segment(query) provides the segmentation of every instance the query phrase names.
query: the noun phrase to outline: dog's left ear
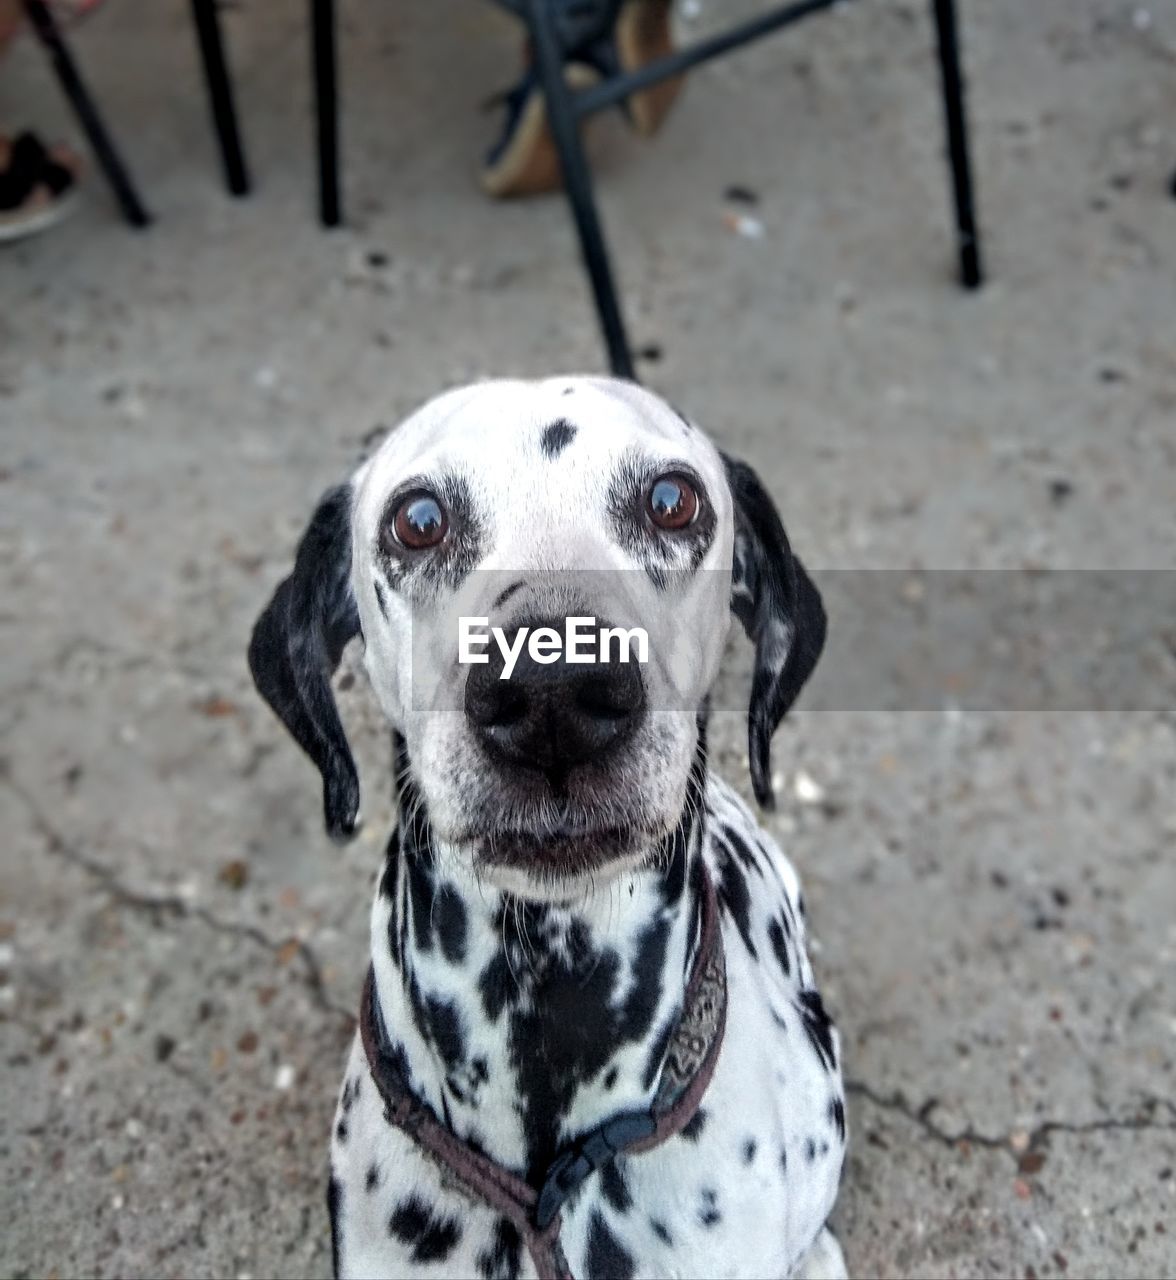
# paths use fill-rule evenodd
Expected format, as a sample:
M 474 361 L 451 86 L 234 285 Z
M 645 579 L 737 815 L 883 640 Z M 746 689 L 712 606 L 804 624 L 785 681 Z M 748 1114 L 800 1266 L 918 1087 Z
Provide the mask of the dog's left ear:
M 731 595 L 731 608 L 755 646 L 754 670 L 748 717 L 749 762 L 754 793 L 761 807 L 774 808 L 770 751 L 771 737 L 813 671 L 825 643 L 826 616 L 819 593 L 799 560 L 793 555 L 776 507 L 751 466 L 722 454 L 734 503 L 735 524 Z
M 350 519 L 352 492 L 348 484 L 325 493 L 298 547 L 293 573 L 281 583 L 254 628 L 248 654 L 249 666 L 258 690 L 316 766 L 322 775 L 325 824 L 331 839 L 348 840 L 358 829 L 359 785 L 357 772 L 333 697 L 330 680 L 348 641 L 360 631 L 359 616 L 350 585 L 351 551 Z

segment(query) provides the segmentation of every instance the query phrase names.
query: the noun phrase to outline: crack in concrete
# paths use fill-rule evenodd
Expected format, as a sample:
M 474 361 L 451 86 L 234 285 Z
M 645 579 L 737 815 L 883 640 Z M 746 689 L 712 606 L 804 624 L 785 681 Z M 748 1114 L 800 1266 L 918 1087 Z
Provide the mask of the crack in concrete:
M 1142 1098 L 1135 1114 L 1081 1122 L 1046 1120 L 1027 1130 L 1027 1140 L 1022 1150 L 1012 1145 L 1012 1133 L 997 1136 L 980 1132 L 970 1126 L 956 1132 L 950 1132 L 935 1122 L 933 1115 L 941 1104 L 939 1099 L 933 1097 L 914 1108 L 899 1091 L 886 1096 L 862 1080 L 845 1079 L 846 1094 L 860 1096 L 878 1108 L 900 1114 L 919 1127 L 930 1137 L 946 1147 L 957 1150 L 964 1144 L 1005 1151 L 1018 1162 L 1027 1154 L 1041 1149 L 1053 1133 L 1079 1135 L 1105 1131 L 1159 1131 L 1176 1132 L 1176 1102 L 1152 1096 Z M 1170 1119 L 1156 1119 L 1156 1112 L 1166 1112 Z
M 88 874 L 120 905 L 156 916 L 166 914 L 178 919 L 197 920 L 216 932 L 244 938 L 275 954 L 292 940 L 304 967 L 306 984 L 317 1007 L 354 1025 L 353 1012 L 333 1002 L 327 994 L 321 964 L 311 945 L 302 939 L 274 940 L 255 924 L 223 920 L 206 907 L 194 904 L 177 894 L 155 894 L 127 886 L 115 871 L 71 842 L 49 821 L 34 796 L 13 777 L 9 769 L 0 767 L 0 777 L 23 802 L 50 851 Z M 1151 1096 L 1142 1099 L 1134 1115 L 1079 1122 L 1045 1120 L 1027 1131 L 1027 1141 L 1022 1150 L 1013 1147 L 1010 1134 L 993 1135 L 980 1132 L 971 1126 L 951 1133 L 932 1119 L 941 1102 L 935 1096 L 914 1107 L 899 1090 L 886 1096 L 863 1080 L 846 1078 L 845 1093 L 861 1097 L 879 1109 L 900 1114 L 941 1145 L 958 1151 L 963 1143 L 1005 1152 L 1017 1160 L 1045 1145 L 1052 1133 L 1078 1135 L 1107 1131 L 1176 1131 L 1176 1102 Z M 1168 1120 L 1156 1120 L 1156 1112 L 1167 1112 Z
M 48 818 L 33 794 L 16 779 L 8 768 L 0 768 L 0 778 L 24 804 L 38 832 L 46 842 L 48 851 L 88 874 L 120 905 L 156 917 L 164 915 L 177 919 L 196 920 L 218 933 L 243 938 L 273 953 L 293 943 L 303 967 L 306 985 L 315 1004 L 321 1009 L 354 1025 L 355 1012 L 336 1003 L 328 996 L 321 963 L 309 942 L 296 937 L 276 941 L 256 925 L 247 922 L 223 920 L 207 907 L 192 903 L 179 894 L 146 892 L 126 885 L 114 869 L 84 851 L 65 837 Z

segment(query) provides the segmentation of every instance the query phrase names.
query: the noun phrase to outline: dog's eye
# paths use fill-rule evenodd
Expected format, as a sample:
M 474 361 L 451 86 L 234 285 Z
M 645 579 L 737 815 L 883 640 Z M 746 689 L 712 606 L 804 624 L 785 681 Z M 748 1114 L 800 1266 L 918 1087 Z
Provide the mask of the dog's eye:
M 399 504 L 393 517 L 392 528 L 398 543 L 411 550 L 425 550 L 436 546 L 443 541 L 448 531 L 448 519 L 444 509 L 438 499 L 428 492 L 416 492 L 406 496 Z
M 697 514 L 699 506 L 698 496 L 692 484 L 682 475 L 673 472 L 656 479 L 648 492 L 646 503 L 648 512 L 655 525 L 666 530 L 680 530 L 691 524 Z

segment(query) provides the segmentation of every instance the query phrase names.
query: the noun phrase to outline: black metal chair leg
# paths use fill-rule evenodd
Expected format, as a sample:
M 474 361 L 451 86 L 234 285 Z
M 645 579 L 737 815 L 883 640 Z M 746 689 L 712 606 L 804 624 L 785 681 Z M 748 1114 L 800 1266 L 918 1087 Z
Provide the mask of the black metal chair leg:
M 50 9 L 43 0 L 24 0 L 25 12 L 35 33 L 47 51 L 56 74 L 84 131 L 128 223 L 139 228 L 149 225 L 151 219 L 140 199 L 129 174 L 81 77 Z
M 334 0 L 311 0 L 312 20 L 313 63 L 316 98 L 316 120 L 319 180 L 320 220 L 325 227 L 337 227 L 341 221 L 338 162 L 338 118 Z
M 958 33 L 954 0 L 932 0 L 936 26 L 948 146 L 954 194 L 961 282 L 966 288 L 977 288 L 983 280 L 979 238 L 976 221 L 969 158 L 967 122 L 965 113 L 963 83 L 959 58 Z
M 218 13 L 218 0 L 192 0 L 192 12 L 197 33 L 214 125 L 219 141 L 226 184 L 231 194 L 241 197 L 249 192 L 250 184 L 242 149 L 229 74 L 226 63 Z
M 547 0 L 526 0 L 525 16 L 533 44 L 536 65 L 545 97 L 548 120 L 559 153 L 565 189 L 571 206 L 607 349 L 610 367 L 615 376 L 636 380 L 607 250 L 594 198 L 591 175 L 579 136 L 576 110 L 565 81 L 560 47 L 556 37 Z

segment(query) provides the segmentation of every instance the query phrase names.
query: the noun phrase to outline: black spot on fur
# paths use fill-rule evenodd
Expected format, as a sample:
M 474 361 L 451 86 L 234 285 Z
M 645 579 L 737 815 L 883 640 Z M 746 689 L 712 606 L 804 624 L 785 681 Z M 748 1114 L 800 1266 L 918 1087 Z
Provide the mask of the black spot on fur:
M 403 965 L 403 956 L 405 940 L 403 922 L 400 916 L 393 898 L 388 920 L 387 935 L 389 952 L 394 964 L 399 970 Z
M 646 926 L 637 941 L 637 952 L 632 964 L 632 985 L 623 1007 L 618 1033 L 621 1039 L 627 1041 L 639 1041 L 644 1039 L 651 1026 L 662 992 L 662 977 L 671 922 L 666 918 L 660 917 Z
M 791 975 L 791 962 L 788 952 L 785 934 L 780 921 L 773 919 L 768 926 L 768 934 L 776 957 L 786 977 Z
M 669 906 L 679 900 L 685 885 L 690 833 L 693 826 L 691 816 L 685 815 L 663 845 L 666 850 L 661 887 L 663 901 Z
M 824 1008 L 819 992 L 807 989 L 799 994 L 799 1007 L 805 1029 L 810 1041 L 828 1070 L 835 1070 L 836 1060 L 832 1036 L 832 1023 Z
M 357 1076 L 345 1082 L 340 1097 L 340 1107 L 345 1116 L 349 1113 L 354 1103 L 358 1098 L 363 1077 Z
M 781 1170 L 787 1177 L 788 1169 L 788 1158 L 786 1148 L 782 1148 L 779 1159 Z
M 386 849 L 385 862 L 379 886 L 379 894 L 395 905 L 399 856 L 399 836 L 397 831 L 393 830 Z
M 569 386 L 562 389 L 561 396 L 565 397 L 573 394 L 576 388 Z
M 672 1237 L 668 1229 L 663 1222 L 657 1219 L 651 1218 L 649 1224 L 655 1236 L 665 1245 L 672 1247 L 673 1243 Z
M 466 952 L 467 928 L 466 908 L 453 884 L 446 883 L 441 886 L 435 901 L 435 922 L 441 949 L 446 959 L 452 964 L 459 964 L 464 961 Z
M 433 943 L 435 884 L 431 868 L 420 859 L 413 858 L 406 861 L 406 868 L 415 948 L 422 953 L 431 953 Z
M 585 1263 L 587 1275 L 594 1280 L 630 1280 L 634 1273 L 634 1260 L 610 1230 L 603 1216 L 598 1210 L 594 1210 L 590 1218 Z
M 606 1073 L 603 1082 L 603 1087 L 605 1091 L 609 1091 L 615 1086 L 618 1075 L 618 1071 L 615 1066 L 610 1068 Z
M 388 904 L 387 936 L 389 953 L 397 969 L 403 966 L 404 937 L 398 898 L 399 848 L 398 834 L 394 831 L 389 843 L 379 887 L 379 895 Z
M 697 1142 L 703 1131 L 707 1120 L 707 1112 L 701 1105 L 696 1112 L 680 1131 L 682 1137 L 691 1142 Z
M 415 979 L 410 982 L 410 1001 L 415 1023 L 422 1036 L 428 1041 L 441 1057 L 448 1071 L 452 1072 L 463 1063 L 466 1049 L 465 1032 L 460 1012 L 455 1003 L 435 995 L 423 996 Z
M 331 1232 L 333 1274 L 337 1277 L 339 1273 L 339 1261 L 341 1245 L 341 1218 L 343 1194 L 342 1184 L 332 1175 L 328 1181 L 327 1196 L 327 1201 Z
M 463 1061 L 465 1054 L 465 1038 L 460 1014 L 455 1004 L 435 996 L 429 996 L 426 1000 L 426 1006 L 433 1044 L 440 1054 L 447 1067 L 451 1069 Z
M 493 1023 L 497 1022 L 504 1010 L 519 993 L 512 969 L 505 950 L 499 950 L 479 974 L 478 985 L 483 1007 L 487 1017 Z
M 446 1078 L 446 1085 L 458 1102 L 477 1110 L 480 1105 L 480 1089 L 489 1077 L 488 1063 L 484 1057 L 480 1056 L 471 1061 L 466 1070 L 460 1073 L 450 1073 Z M 467 1134 L 467 1142 L 471 1141 Z
M 661 888 L 662 898 L 667 906 L 677 903 L 685 888 L 691 843 L 696 823 L 695 815 L 703 810 L 707 772 L 707 758 L 704 728 L 700 727 L 700 734 L 687 783 L 686 799 L 682 816 L 669 837 L 663 842 L 659 864 L 664 866 Z
M 749 1138 L 745 1140 L 742 1151 L 743 1163 L 750 1165 L 754 1160 L 757 1149 L 757 1144 L 755 1138 Z
M 349 1131 L 346 1120 L 341 1119 L 336 1126 L 335 1134 L 337 1141 L 341 1144 L 345 1144 L 347 1140 Z
M 717 1192 L 712 1189 L 704 1189 L 701 1193 L 701 1203 L 698 1213 L 698 1217 L 701 1224 L 708 1229 L 718 1224 L 723 1217 L 717 1206 Z
M 373 584 L 377 602 L 383 617 L 387 620 L 389 616 L 385 594 L 382 585 L 378 580 L 374 580 Z
M 690 891 L 692 896 L 694 917 L 691 923 L 691 935 L 695 945 L 700 943 L 702 935 L 703 909 L 707 891 L 707 874 L 702 857 L 692 859 L 689 875 Z
M 404 1244 L 412 1246 L 411 1261 L 418 1263 L 442 1262 L 447 1258 L 461 1237 L 461 1229 L 456 1219 L 445 1217 L 434 1218 L 430 1206 L 416 1195 L 412 1195 L 400 1202 L 392 1214 L 389 1223 L 389 1233 Z
M 509 1219 L 502 1217 L 497 1221 L 492 1244 L 478 1255 L 476 1265 L 483 1280 L 518 1280 L 521 1268 L 521 1238 L 516 1228 Z
M 738 929 L 741 938 L 752 959 L 758 959 L 758 953 L 751 936 L 750 919 L 751 900 L 745 876 L 728 848 L 719 840 L 718 845 L 722 852 L 719 883 L 717 887 L 717 896 L 720 903 L 725 908 Z
M 640 935 L 630 967 L 630 986 L 619 1006 L 615 1000 L 622 973 L 619 955 L 610 947 L 597 948 L 585 923 L 575 916 L 567 925 L 564 948 L 550 950 L 540 971 L 526 975 L 530 999 L 512 1012 L 509 1041 L 512 1064 L 517 1072 L 528 1151 L 528 1171 L 538 1177 L 556 1155 L 561 1118 L 566 1115 L 578 1088 L 604 1070 L 617 1046 L 629 1042 L 646 1041 L 662 991 L 669 921 L 660 917 L 650 922 Z
M 540 441 L 540 446 L 545 457 L 550 460 L 555 458 L 570 444 L 577 434 L 577 429 L 565 420 L 560 420 L 544 428 Z
M 624 1215 L 631 1207 L 633 1202 L 619 1157 L 605 1163 L 600 1170 L 600 1185 L 602 1194 L 609 1205 L 618 1213 Z
M 616 1042 L 616 1014 L 612 1002 L 620 974 L 620 959 L 612 949 L 596 950 L 583 923 L 577 920 L 569 927 L 566 954 L 554 958 L 535 986 L 534 1002 L 527 1010 L 513 1013 L 511 1019 L 510 1046 L 522 1096 L 524 1128 L 527 1137 L 530 1172 L 537 1174 L 548 1167 L 558 1148 L 559 1117 L 566 1112 L 579 1085 L 603 1069 Z
M 805 1141 L 805 1158 L 808 1163 L 812 1163 L 815 1160 L 817 1149 L 814 1139 L 810 1138 Z
M 738 831 L 727 824 L 722 824 L 721 829 L 724 841 L 748 871 L 754 871 L 763 876 L 762 868 L 754 852 Z
M 379 1185 L 379 1170 L 377 1165 L 373 1163 L 367 1170 L 365 1178 L 365 1188 L 369 1193 L 377 1189 Z
M 846 1130 L 844 1104 L 840 1098 L 834 1097 L 830 1099 L 828 1111 L 829 1118 L 835 1129 L 839 1141 L 844 1141 Z
M 384 1068 L 404 1083 L 405 1087 L 411 1088 L 413 1083 L 412 1075 L 404 1045 L 396 1040 L 391 1040 L 379 1046 L 380 1059 Z M 386 1103 L 383 1107 L 384 1118 L 391 1123 Z

